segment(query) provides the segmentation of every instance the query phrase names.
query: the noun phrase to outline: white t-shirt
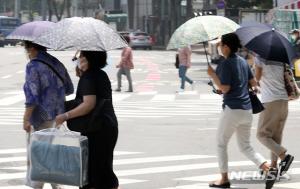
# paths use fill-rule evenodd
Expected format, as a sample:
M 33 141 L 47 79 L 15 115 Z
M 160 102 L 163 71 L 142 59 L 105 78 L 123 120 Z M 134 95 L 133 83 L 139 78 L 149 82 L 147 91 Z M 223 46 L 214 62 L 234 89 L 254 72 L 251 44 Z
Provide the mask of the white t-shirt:
M 255 58 L 255 65 L 262 68 L 262 76 L 260 81 L 259 82 L 261 89 L 260 88 L 261 94 L 261 102 L 264 103 L 272 102 L 278 100 L 288 100 L 288 97 L 287 92 L 285 88 L 284 77 L 284 70 L 283 63 L 274 61 L 270 61 L 259 58 Z

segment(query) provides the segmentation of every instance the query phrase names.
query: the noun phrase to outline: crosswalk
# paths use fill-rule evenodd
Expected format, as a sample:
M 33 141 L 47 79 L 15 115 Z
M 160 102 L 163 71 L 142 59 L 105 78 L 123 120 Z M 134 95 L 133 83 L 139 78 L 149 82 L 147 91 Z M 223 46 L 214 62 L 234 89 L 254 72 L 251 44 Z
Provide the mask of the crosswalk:
M 172 93 L 166 94 L 155 91 L 149 91 L 151 92 L 129 93 L 113 93 L 113 99 L 114 105 L 118 118 L 148 118 L 155 117 L 159 118 L 172 117 L 186 117 L 190 120 L 217 118 L 221 110 L 222 99 L 220 95 L 212 94 L 201 94 L 197 91 L 187 91 L 183 93 Z M 22 124 L 22 117 L 24 109 L 24 94 L 20 91 L 13 91 L 0 95 L 0 125 L 18 125 Z M 289 109 L 290 115 L 296 114 L 300 109 L 300 100 L 298 100 L 289 102 Z M 290 116 L 294 119 L 300 119 L 296 116 Z M 70 95 L 68 99 L 74 98 L 74 95 Z
M 214 94 L 202 94 L 197 91 L 188 91 L 180 93 L 176 93 L 175 91 L 167 93 L 160 93 L 157 91 L 152 91 L 154 90 L 150 91 L 145 91 L 130 93 L 113 93 L 113 99 L 115 102 L 124 101 L 137 101 L 135 100 L 142 101 L 175 101 L 179 99 L 201 100 L 202 99 L 221 100 L 221 96 Z M 8 91 L 10 92 L 1 93 L 0 96 L 0 107 L 8 107 L 12 105 L 23 105 L 24 103 L 25 97 L 23 91 Z M 74 94 L 69 96 L 68 95 L 67 99 L 71 99 L 75 96 Z
M 121 188 L 126 189 L 144 188 L 155 189 L 208 189 L 207 183 L 217 178 L 218 166 L 215 154 L 199 154 L 195 153 L 181 154 L 151 154 L 150 152 L 120 151 L 116 151 L 114 164 L 116 173 L 120 180 Z M 197 91 L 188 91 L 179 94 L 175 93 L 163 93 L 156 91 L 147 91 L 149 92 L 126 93 L 113 93 L 114 107 L 119 120 L 121 121 L 132 120 L 145 120 L 155 118 L 173 118 L 168 120 L 182 120 L 195 121 L 200 120 L 217 121 L 220 113 L 222 100 L 221 96 L 213 94 L 202 94 Z M 5 148 L 0 150 L 0 189 L 29 189 L 23 185 L 26 171 L 26 150 L 23 148 Z M 23 102 L 20 91 L 11 91 L 0 95 L 0 131 L 17 131 L 21 132 L 22 118 L 24 109 Z M 292 168 L 289 172 L 291 179 L 283 180 L 276 184 L 275 189 L 299 189 L 299 183 L 294 177 L 300 177 L 300 162 L 295 161 Z M 229 162 L 231 170 L 239 171 L 240 169 L 248 171 L 256 171 L 257 169 L 253 163 L 244 159 Z M 297 114 L 300 109 L 300 101 L 291 101 L 289 107 L 290 114 Z M 261 182 L 252 184 L 248 188 L 249 182 L 246 188 L 253 189 L 263 188 L 264 184 Z M 237 187 L 243 186 L 243 182 L 235 178 L 233 185 Z M 200 127 L 199 131 L 217 130 L 215 127 Z M 164 178 L 165 182 L 161 182 L 159 178 Z M 51 188 L 50 185 L 45 185 L 46 189 Z M 66 189 L 72 189 L 76 187 L 66 187 Z M 292 119 L 298 119 L 294 115 Z M 154 182 L 158 182 L 153 185 Z
M 20 148 L 16 149 L 4 149 L 0 150 L 0 189 L 13 188 L 19 189 L 22 188 L 30 188 L 23 185 L 25 184 L 19 185 L 14 185 L 16 184 L 11 185 L 9 184 L 13 181 L 15 183 L 24 183 L 24 181 L 26 174 L 26 149 L 24 148 Z M 133 183 L 146 182 L 143 180 L 121 178 L 120 180 L 120 184 L 125 185 L 131 184 Z M 120 151 L 116 151 L 115 153 L 115 157 L 124 156 L 130 156 L 134 155 L 141 154 L 140 152 L 132 152 Z M 116 160 L 116 164 L 130 164 L 133 163 L 128 160 L 129 159 L 124 159 L 122 160 Z M 143 160 L 139 159 L 132 159 L 131 161 L 136 161 L 139 163 L 145 162 Z M 77 188 L 75 187 L 66 187 L 67 189 L 70 188 Z M 166 158 L 172 159 L 172 157 L 168 157 Z M 44 188 L 48 188 L 51 186 L 47 186 Z M 155 162 L 159 159 L 154 159 Z M 150 160 L 145 159 L 146 162 Z M 181 157 L 184 159 L 187 157 Z
M 196 91 L 190 91 L 180 94 L 173 93 L 169 94 L 161 94 L 156 91 L 151 92 L 131 93 L 113 93 L 113 100 L 116 113 L 119 118 L 148 118 L 180 117 L 188 117 L 190 119 L 202 116 L 214 117 L 221 112 L 221 106 L 222 100 L 220 96 L 212 94 L 200 94 Z M 22 117 L 24 110 L 24 95 L 19 92 L 12 92 L 0 97 L 0 125 L 22 125 Z M 74 98 L 74 94 L 68 98 L 70 99 Z
M 159 155 L 150 155 L 144 152 L 115 151 L 115 158 L 114 165 L 115 172 L 119 179 L 122 188 L 139 188 L 140 183 L 146 186 L 152 182 L 154 182 L 157 177 L 169 175 L 169 176 L 165 178 L 170 180 L 171 185 L 167 186 L 163 185 L 153 189 L 208 189 L 208 182 L 212 181 L 218 178 L 217 169 L 218 165 L 216 161 L 216 155 L 187 154 Z M 25 189 L 30 188 L 23 185 L 26 174 L 26 150 L 23 148 L 19 148 L 15 149 L 0 149 L 0 189 Z M 230 169 L 234 171 L 238 171 L 240 170 L 256 172 L 256 166 L 251 162 L 242 160 L 229 162 Z M 287 179 L 283 179 L 277 183 L 275 188 L 298 189 L 299 182 L 294 182 L 289 178 Z M 293 168 L 289 171 L 289 175 L 292 177 L 300 174 L 300 161 L 294 161 Z M 232 172 L 235 176 L 232 182 L 234 186 L 243 186 L 242 182 L 237 182 L 242 179 L 245 179 L 242 174 L 240 178 L 236 177 L 236 173 Z M 254 187 L 261 188 L 264 186 L 263 181 L 256 183 L 252 180 Z M 65 189 L 74 189 L 77 187 L 66 186 Z M 45 189 L 50 188 L 50 185 L 46 185 Z M 237 184 L 234 184 L 236 180 Z

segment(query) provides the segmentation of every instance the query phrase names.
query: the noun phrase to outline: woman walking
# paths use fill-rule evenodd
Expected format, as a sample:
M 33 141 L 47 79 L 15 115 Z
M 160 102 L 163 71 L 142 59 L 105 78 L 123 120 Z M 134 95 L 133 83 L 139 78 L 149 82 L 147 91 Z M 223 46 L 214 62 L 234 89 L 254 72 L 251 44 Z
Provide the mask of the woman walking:
M 249 83 L 252 88 L 256 88 L 256 83 L 249 66 L 245 60 L 237 55 L 235 54 L 241 46 L 237 34 L 231 33 L 222 36 L 220 44 L 221 50 L 226 60 L 219 64 L 215 72 L 212 67 L 209 66 L 208 71 L 208 75 L 212 78 L 214 82 L 223 93 L 223 109 L 217 133 L 217 148 L 219 167 L 221 175 L 221 179 L 209 184 L 210 187 L 221 188 L 230 188 L 230 182 L 228 176 L 228 160 L 227 147 L 230 139 L 234 132 L 236 133 L 238 145 L 241 152 L 258 166 L 265 171 L 269 171 L 269 166 L 264 158 L 259 153 L 255 152 L 250 143 L 250 138 L 252 122 L 252 108 L 248 90 Z M 274 184 L 275 180 L 274 179 L 267 182 L 269 186 Z
M 185 88 L 185 82 L 187 82 L 192 85 L 192 90 L 193 88 L 194 81 L 190 79 L 190 78 L 186 76 L 187 71 L 191 66 L 191 55 L 192 53 L 191 48 L 190 46 L 186 46 L 186 47 L 178 49 L 179 63 L 179 77 L 181 78 L 181 82 L 180 89 L 176 92 L 184 92 Z
M 117 120 L 112 103 L 112 93 L 110 80 L 105 72 L 101 69 L 105 67 L 107 56 L 106 52 L 94 51 L 81 51 L 79 59 L 79 68 L 81 71 L 80 79 L 78 84 L 76 97 L 75 100 L 80 103 L 77 107 L 57 116 L 56 119 L 56 124 L 60 125 L 65 121 L 69 120 L 90 114 L 93 111 L 97 109 L 101 109 L 97 115 L 101 120 L 101 124 L 92 124 L 92 129 L 86 125 L 83 126 L 88 128 L 79 129 L 70 127 L 71 130 L 80 131 L 82 134 L 87 136 L 89 141 L 89 167 L 88 174 L 89 184 L 81 189 L 117 189 L 119 185 L 118 180 L 113 170 L 113 153 L 118 137 L 118 125 Z
M 58 59 L 48 53 L 47 52 L 47 48 L 29 41 L 24 41 L 24 47 L 27 55 L 30 61 L 26 66 L 26 73 L 24 86 L 23 88 L 26 99 L 25 104 L 25 110 L 23 118 L 23 129 L 28 133 L 27 144 L 27 172 L 25 185 L 34 188 L 43 188 L 44 184 L 43 182 L 33 181 L 30 177 L 31 162 L 30 154 L 31 154 L 29 146 L 30 142 L 30 137 L 32 132 L 53 127 L 57 115 L 64 112 L 64 104 L 65 96 L 72 94 L 74 90 L 72 82 L 66 68 L 64 66 Z M 62 189 L 62 186 L 52 183 L 51 185 L 53 189 Z

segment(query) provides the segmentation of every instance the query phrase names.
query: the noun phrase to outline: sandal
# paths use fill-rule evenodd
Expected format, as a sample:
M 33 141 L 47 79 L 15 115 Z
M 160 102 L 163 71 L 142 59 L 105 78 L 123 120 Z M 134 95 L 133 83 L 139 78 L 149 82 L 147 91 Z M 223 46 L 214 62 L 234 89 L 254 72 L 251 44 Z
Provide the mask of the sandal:
M 219 184 L 211 183 L 210 182 L 209 187 L 218 188 L 230 188 L 230 184 L 231 186 L 230 182 L 226 182 L 222 184 L 217 185 Z

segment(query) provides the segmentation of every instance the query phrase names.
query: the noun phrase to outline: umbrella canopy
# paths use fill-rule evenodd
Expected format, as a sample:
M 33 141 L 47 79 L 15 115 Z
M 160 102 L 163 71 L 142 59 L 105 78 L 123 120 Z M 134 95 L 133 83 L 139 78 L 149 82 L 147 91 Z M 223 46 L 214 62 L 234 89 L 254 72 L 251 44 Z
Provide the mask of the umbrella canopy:
M 262 58 L 268 60 L 287 63 L 291 63 L 296 56 L 296 52 L 293 46 L 290 42 L 281 32 L 277 31 L 273 28 L 268 25 L 261 25 L 243 27 L 239 28 L 236 32 L 240 39 L 243 46 L 259 55 Z
M 105 22 L 92 18 L 87 18 L 74 17 L 70 18 L 66 18 L 55 24 L 55 26 L 48 31 L 44 33 L 33 42 L 49 48 L 56 50 L 78 50 L 101 51 L 107 51 L 120 48 L 126 47 L 127 43 L 120 37 L 120 35 L 107 24 Z
M 194 44 L 211 40 L 223 35 L 234 32 L 240 26 L 233 21 L 227 18 L 220 16 L 209 15 L 207 16 L 201 16 L 193 18 L 189 20 L 176 29 L 171 38 L 167 47 L 167 49 L 174 49 Z
M 43 33 L 51 28 L 55 25 L 55 23 L 47 21 L 33 21 L 35 22 L 30 22 L 22 25 L 18 27 L 10 34 L 5 38 L 9 39 L 13 39 L 22 40 L 32 41 Z

